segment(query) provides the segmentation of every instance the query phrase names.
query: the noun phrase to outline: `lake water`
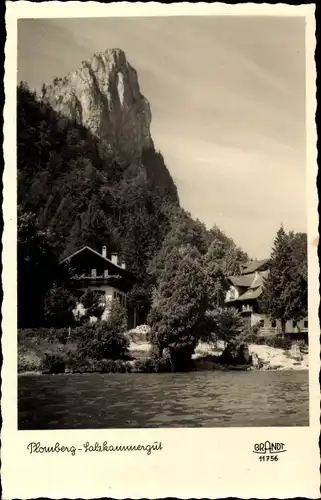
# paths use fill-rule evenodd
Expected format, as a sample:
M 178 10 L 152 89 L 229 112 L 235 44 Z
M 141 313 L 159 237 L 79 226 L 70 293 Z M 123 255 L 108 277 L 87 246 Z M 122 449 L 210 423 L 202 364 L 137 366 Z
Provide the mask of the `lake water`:
M 282 371 L 218 372 L 208 372 L 177 374 L 96 374 L 41 376 L 20 376 L 18 381 L 19 397 L 18 403 L 19 415 L 19 430 L 106 428 L 186 427 L 234 427 L 257 426 L 309 426 L 308 371 Z

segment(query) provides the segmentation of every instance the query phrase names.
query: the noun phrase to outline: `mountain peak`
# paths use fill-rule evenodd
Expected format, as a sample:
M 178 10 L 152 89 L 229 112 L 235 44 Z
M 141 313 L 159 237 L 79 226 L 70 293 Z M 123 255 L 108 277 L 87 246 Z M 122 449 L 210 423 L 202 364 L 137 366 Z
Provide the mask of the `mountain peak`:
M 51 85 L 43 87 L 42 98 L 56 111 L 67 118 L 73 120 L 89 129 L 91 133 L 98 137 L 107 148 L 126 156 L 141 158 L 143 150 L 153 148 L 153 144 L 150 133 L 151 113 L 149 103 L 145 97 L 141 94 L 136 70 L 129 63 L 123 50 L 116 48 L 110 48 L 95 54 L 88 61 L 83 61 L 80 67 L 75 71 L 63 78 L 56 78 Z

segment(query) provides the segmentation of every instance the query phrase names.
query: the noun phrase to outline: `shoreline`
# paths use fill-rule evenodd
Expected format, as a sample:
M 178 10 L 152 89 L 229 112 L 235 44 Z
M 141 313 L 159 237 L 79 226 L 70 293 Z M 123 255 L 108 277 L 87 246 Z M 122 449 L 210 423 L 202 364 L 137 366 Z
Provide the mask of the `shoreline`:
M 252 364 L 246 365 L 221 365 L 218 360 L 223 351 L 222 346 L 220 347 L 200 342 L 196 348 L 192 358 L 194 362 L 194 368 L 188 372 L 210 372 L 223 371 L 227 372 L 236 371 L 304 371 L 309 370 L 308 359 L 310 355 L 301 353 L 297 356 L 293 356 L 290 351 L 279 348 L 271 347 L 265 344 L 248 344 L 249 352 L 252 357 Z M 136 361 L 144 363 L 150 359 L 150 344 L 145 341 L 132 341 L 129 350 L 134 359 L 130 364 Z M 66 375 L 98 373 L 122 373 L 122 370 L 101 371 L 99 368 L 95 369 L 81 371 L 69 369 L 67 366 L 67 371 L 55 374 Z M 39 362 L 31 369 L 18 371 L 18 376 L 45 375 L 51 374 L 41 372 Z M 156 373 L 147 371 L 145 372 L 138 369 L 126 373 Z
M 113 372 L 105 373 L 97 371 L 95 372 L 82 372 L 84 373 L 69 372 L 54 374 L 50 374 L 44 373 L 37 371 L 28 371 L 24 372 L 17 372 L 18 377 L 37 376 L 48 376 L 46 375 L 55 376 L 83 375 L 93 375 L 95 374 L 108 375 L 165 375 L 171 372 L 163 373 L 149 373 L 133 372 L 129 373 Z M 236 372 L 234 371 L 251 372 L 255 371 L 262 372 L 271 372 L 282 371 L 286 372 L 299 371 L 310 371 L 305 366 L 297 369 L 289 368 L 275 368 L 257 369 L 250 367 L 247 369 L 234 369 L 210 370 L 211 369 L 204 370 L 194 370 L 187 372 L 175 372 L 178 373 L 194 373 L 217 372 Z

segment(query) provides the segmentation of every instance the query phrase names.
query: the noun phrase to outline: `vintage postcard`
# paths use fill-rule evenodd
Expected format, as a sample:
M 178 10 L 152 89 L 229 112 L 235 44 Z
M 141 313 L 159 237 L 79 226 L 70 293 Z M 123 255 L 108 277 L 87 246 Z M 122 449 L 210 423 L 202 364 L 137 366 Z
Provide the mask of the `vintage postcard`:
M 319 376 L 320 362 L 319 291 L 316 126 L 315 14 L 313 5 L 197 4 L 125 3 L 67 2 L 6 2 L 4 142 L 4 197 L 2 343 L 2 482 L 4 499 L 54 498 L 271 498 L 319 498 Z

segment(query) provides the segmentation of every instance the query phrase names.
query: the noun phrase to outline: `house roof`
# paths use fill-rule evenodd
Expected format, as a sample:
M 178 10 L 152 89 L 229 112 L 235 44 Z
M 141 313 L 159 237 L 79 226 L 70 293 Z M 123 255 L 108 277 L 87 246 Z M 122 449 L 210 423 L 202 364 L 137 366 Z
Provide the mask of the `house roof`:
M 239 287 L 243 287 L 247 288 L 251 286 L 255 278 L 255 274 L 250 274 L 252 275 L 238 276 L 229 276 L 228 279 L 233 285 Z
M 97 259 L 99 259 L 107 263 L 109 268 L 112 267 L 115 271 L 115 275 L 120 274 L 120 276 L 125 276 L 133 278 L 133 275 L 128 271 L 117 264 L 116 264 L 106 257 L 105 257 L 101 254 L 90 247 L 89 246 L 85 246 L 80 249 L 65 258 L 60 262 L 61 264 L 65 262 L 69 261 L 78 255 L 85 251 L 88 251 L 93 254 L 93 256 Z
M 252 273 L 239 276 L 231 276 L 227 279 L 235 286 L 239 288 L 240 295 L 233 301 L 240 301 L 253 300 L 258 298 L 262 293 L 263 289 L 264 279 L 268 277 L 269 271 L 267 270 L 265 271 Z
M 265 267 L 268 264 L 269 260 L 270 259 L 265 259 L 263 260 L 257 260 L 249 263 L 246 267 L 242 269 L 241 274 L 244 275 L 251 274 L 255 272 L 260 270 L 260 269 Z
M 268 271 L 263 271 L 259 273 L 255 273 L 255 276 L 253 281 L 251 285 L 251 288 L 255 288 L 259 286 L 262 286 L 264 282 L 264 279 L 268 277 L 269 271 L 267 270 Z
M 258 286 L 260 287 L 253 289 L 252 288 L 246 291 L 245 293 L 238 297 L 237 301 L 243 301 L 257 299 L 262 293 L 262 286 Z

